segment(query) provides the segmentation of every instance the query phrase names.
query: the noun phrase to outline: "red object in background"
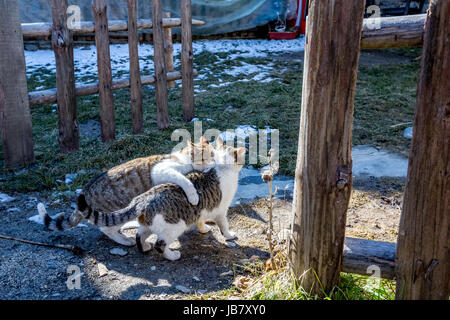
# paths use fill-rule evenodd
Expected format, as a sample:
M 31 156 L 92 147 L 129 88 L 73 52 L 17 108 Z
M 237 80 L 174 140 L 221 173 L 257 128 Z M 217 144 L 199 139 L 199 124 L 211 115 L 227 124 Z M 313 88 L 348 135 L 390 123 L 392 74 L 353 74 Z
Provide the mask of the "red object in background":
M 307 6 L 308 0 L 298 0 L 297 16 L 298 16 L 296 25 L 299 29 L 299 30 L 301 34 L 305 34 L 306 28 L 306 16 Z M 301 7 L 300 5 L 300 1 L 301 1 Z M 301 8 L 301 10 L 298 9 Z M 297 26 L 298 25 L 299 23 L 299 26 Z
M 295 25 L 296 31 L 292 32 L 269 32 L 269 40 L 280 40 L 282 39 L 289 40 L 295 39 L 299 34 L 305 34 L 306 24 L 306 14 L 305 14 L 307 6 L 307 0 L 297 0 L 297 18 L 287 21 L 287 26 Z
M 293 32 L 269 32 L 269 39 L 272 40 L 290 40 L 294 39 L 298 36 L 299 32 L 300 31 L 295 31 Z

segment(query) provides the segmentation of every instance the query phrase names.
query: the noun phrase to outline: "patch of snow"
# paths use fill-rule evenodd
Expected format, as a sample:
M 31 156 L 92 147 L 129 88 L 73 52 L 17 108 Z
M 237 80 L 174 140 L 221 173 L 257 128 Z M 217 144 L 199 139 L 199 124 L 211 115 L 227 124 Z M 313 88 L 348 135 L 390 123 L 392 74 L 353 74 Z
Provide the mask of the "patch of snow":
M 411 140 L 413 135 L 413 127 L 409 127 L 405 129 L 403 134 L 404 138 Z
M 0 193 L 0 203 L 4 203 L 11 202 L 16 200 L 15 198 L 3 193 Z
M 378 150 L 373 147 L 365 145 L 353 147 L 352 151 L 353 167 L 353 176 L 359 176 L 364 175 L 378 177 L 406 177 L 408 165 L 408 158 L 382 150 Z

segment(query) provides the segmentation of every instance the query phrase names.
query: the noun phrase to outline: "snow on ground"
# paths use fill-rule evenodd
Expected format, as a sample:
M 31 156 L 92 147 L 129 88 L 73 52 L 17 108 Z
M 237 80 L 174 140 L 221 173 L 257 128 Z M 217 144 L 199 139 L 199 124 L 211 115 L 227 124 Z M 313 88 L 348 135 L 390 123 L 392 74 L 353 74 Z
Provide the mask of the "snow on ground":
M 193 42 L 194 55 L 198 55 L 205 51 L 215 54 L 222 53 L 230 53 L 226 58 L 219 58 L 219 63 L 240 58 L 262 58 L 286 52 L 298 52 L 304 50 L 304 37 L 293 40 L 246 40 L 242 39 L 232 40 L 210 40 Z M 94 82 L 97 76 L 97 62 L 96 49 L 94 45 L 82 47 L 75 47 L 74 52 L 75 75 L 77 83 Z M 265 82 L 275 80 L 268 76 L 273 69 L 273 65 L 254 65 L 241 61 L 239 66 L 235 66 L 223 70 L 224 74 L 236 77 L 243 74 L 252 76 L 247 79 L 238 81 L 248 81 L 252 80 Z M 52 75 L 55 73 L 55 58 L 52 50 L 40 50 L 36 51 L 25 51 L 25 57 L 28 76 L 41 69 L 47 71 Z M 114 78 L 118 79 L 126 77 L 129 71 L 129 64 L 128 59 L 129 53 L 127 44 L 115 44 L 110 46 L 111 62 Z M 154 73 L 153 55 L 154 51 L 152 45 L 148 44 L 139 45 L 140 65 L 142 74 L 147 75 Z M 179 69 L 180 65 L 179 55 L 181 51 L 181 43 L 174 43 L 174 63 L 175 69 Z M 205 69 L 199 71 L 198 80 L 206 79 L 212 75 L 206 67 Z M 39 85 L 36 90 L 50 89 Z M 233 82 L 228 82 L 219 86 L 228 85 Z

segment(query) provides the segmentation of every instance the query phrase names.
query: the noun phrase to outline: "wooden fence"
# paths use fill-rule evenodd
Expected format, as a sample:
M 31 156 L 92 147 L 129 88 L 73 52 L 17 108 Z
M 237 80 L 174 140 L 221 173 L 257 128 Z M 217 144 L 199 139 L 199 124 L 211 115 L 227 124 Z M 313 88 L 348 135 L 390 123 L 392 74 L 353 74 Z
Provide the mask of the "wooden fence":
M 396 299 L 439 299 L 448 300 L 450 292 L 450 236 L 449 232 L 450 170 L 449 148 L 450 138 L 449 104 L 450 100 L 450 0 L 431 0 L 425 26 L 421 64 L 417 89 L 417 102 L 411 151 L 409 158 L 408 173 L 397 245 L 374 241 L 345 238 L 346 214 L 352 186 L 352 159 L 351 155 L 353 110 L 363 20 L 364 0 L 349 1 L 345 0 L 325 1 L 311 1 L 307 25 L 302 101 L 293 211 L 292 234 L 289 244 L 289 256 L 297 282 L 307 291 L 319 295 L 328 294 L 339 281 L 341 271 L 365 274 L 369 271 L 381 273 L 375 276 L 396 279 Z
M 1 30 L 7 30 L 0 35 L 2 51 L 9 54 L 2 54 L 0 84 L 0 110 L 2 117 L 2 134 L 6 166 L 24 165 L 33 161 L 33 145 L 31 135 L 31 124 L 29 106 L 56 102 L 58 106 L 59 145 L 62 152 L 72 152 L 78 150 L 79 144 L 76 97 L 99 93 L 101 133 L 102 142 L 115 139 L 114 90 L 130 87 L 131 103 L 132 133 L 137 134 L 143 131 L 142 90 L 143 85 L 155 84 L 157 119 L 158 128 L 163 129 L 169 127 L 168 96 L 168 87 L 174 87 L 174 80 L 182 79 L 182 90 L 183 120 L 190 121 L 194 115 L 194 102 L 193 79 L 198 73 L 193 68 L 192 35 L 192 25 L 201 25 L 205 22 L 192 19 L 190 0 L 184 0 L 181 4 L 182 18 L 171 18 L 169 13 L 162 13 L 161 0 L 153 0 L 152 19 L 137 19 L 137 0 L 126 0 L 128 5 L 128 21 L 108 21 L 106 0 L 92 0 L 92 6 L 94 21 L 77 23 L 69 28 L 67 24 L 68 0 L 51 0 L 52 16 L 52 23 L 40 23 L 20 24 L 17 0 L 0 0 L 0 9 L 2 13 Z M 30 37 L 51 37 L 55 56 L 56 72 L 56 88 L 42 91 L 26 92 L 26 72 L 23 47 L 23 36 Z M 98 83 L 75 85 L 73 39 L 73 34 L 82 34 L 95 32 L 95 42 L 97 50 Z M 130 74 L 129 79 L 113 80 L 110 60 L 109 33 L 116 31 L 128 31 Z M 139 66 L 138 43 L 138 30 L 153 28 L 155 76 L 141 76 Z M 181 72 L 174 72 L 172 35 L 171 28 L 180 26 L 182 30 Z

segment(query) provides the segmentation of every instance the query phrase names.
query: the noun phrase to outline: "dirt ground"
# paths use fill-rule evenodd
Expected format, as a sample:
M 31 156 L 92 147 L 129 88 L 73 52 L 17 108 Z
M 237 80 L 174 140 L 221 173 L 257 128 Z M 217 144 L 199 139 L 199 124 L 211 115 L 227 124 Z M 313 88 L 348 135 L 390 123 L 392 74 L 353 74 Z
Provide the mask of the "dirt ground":
M 50 200 L 43 193 L 13 194 L 17 200 L 0 205 L 2 219 L 0 234 L 44 243 L 79 245 L 84 251 L 79 257 L 68 251 L 0 239 L 0 299 L 180 299 L 196 296 L 200 298 L 231 287 L 233 280 L 241 271 L 238 267 L 245 259 L 264 260 L 269 256 L 267 243 L 268 199 L 260 199 L 230 208 L 229 215 L 231 229 L 237 233 L 238 239 L 233 242 L 226 242 L 216 227 L 209 234 L 203 235 L 193 229 L 180 238 L 182 257 L 178 262 L 167 261 L 155 249 L 143 256 L 135 247 L 125 247 L 112 242 L 92 225 L 82 226 L 66 232 L 47 232 L 42 225 L 27 220 L 36 214 L 36 203 L 43 200 L 51 214 L 71 210 L 70 205 L 53 208 L 49 206 Z M 404 179 L 380 179 L 355 180 L 353 194 L 347 220 L 347 236 L 395 242 L 400 215 Z M 291 199 L 288 195 L 285 199 L 276 199 L 274 203 L 274 234 L 282 245 L 289 228 L 291 217 Z M 74 272 L 67 269 L 71 266 L 78 266 L 81 272 L 80 289 L 68 289 L 66 282 Z M 125 256 L 114 255 L 109 252 L 115 247 L 127 251 Z M 131 235 L 135 230 L 124 231 Z

